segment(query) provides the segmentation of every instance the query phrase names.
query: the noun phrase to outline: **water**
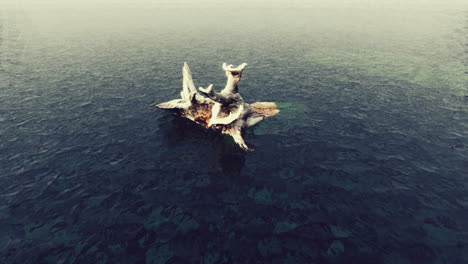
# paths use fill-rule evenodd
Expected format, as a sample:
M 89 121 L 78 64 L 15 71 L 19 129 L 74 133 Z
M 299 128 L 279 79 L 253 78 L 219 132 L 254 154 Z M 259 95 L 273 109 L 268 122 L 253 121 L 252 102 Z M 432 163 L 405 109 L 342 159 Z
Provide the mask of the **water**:
M 227 8 L 156 6 L 146 8 L 115 6 L 108 8 L 71 7 L 67 8 L 11 6 L 0 11 L 0 263 L 451 263 L 468 263 L 468 124 L 466 56 L 467 9 L 448 5 L 379 8 L 370 6 L 303 8 L 272 6 L 266 9 L 237 7 L 232 2 Z M 229 137 L 222 136 L 155 108 L 154 104 L 177 98 L 181 87 L 181 68 L 185 60 L 190 66 L 197 86 L 213 83 L 218 90 L 225 82 L 220 63 L 249 63 L 239 87 L 245 101 L 276 101 L 283 112 L 246 131 L 245 140 L 257 150 L 251 153 L 241 152 Z

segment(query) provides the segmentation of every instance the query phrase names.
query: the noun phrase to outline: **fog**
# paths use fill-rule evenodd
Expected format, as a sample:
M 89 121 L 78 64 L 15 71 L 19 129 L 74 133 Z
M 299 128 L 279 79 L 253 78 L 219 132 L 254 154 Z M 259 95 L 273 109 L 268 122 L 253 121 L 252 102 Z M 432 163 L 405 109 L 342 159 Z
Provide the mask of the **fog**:
M 193 1 L 185 0 L 136 0 L 132 1 L 124 0 L 1 0 L 0 7 L 6 15 L 24 15 L 32 26 L 54 23 L 56 27 L 67 26 L 78 22 L 82 24 L 93 24 L 97 27 L 109 22 L 116 23 L 121 26 L 128 25 L 158 23 L 173 27 L 185 26 L 189 21 L 191 26 L 203 24 L 208 25 L 226 25 L 235 24 L 244 26 L 248 24 L 255 28 L 273 26 L 295 31 L 294 25 L 300 23 L 302 28 L 306 19 L 309 28 L 317 28 L 318 24 L 323 28 L 346 28 L 351 24 L 364 27 L 388 26 L 392 27 L 401 26 L 400 30 L 407 30 L 405 23 L 416 23 L 423 28 L 439 23 L 437 16 L 441 14 L 451 14 L 451 12 L 464 12 L 468 6 L 464 0 L 417 0 L 413 1 L 401 0 L 321 0 L 317 1 L 295 0 L 244 0 L 226 1 L 204 0 Z
M 463 74 L 461 61 L 456 59 L 465 49 L 465 26 L 468 7 L 464 0 L 418 0 L 414 1 L 388 0 L 363 1 L 357 0 L 326 0 L 315 1 L 283 0 L 279 1 L 255 0 L 222 1 L 206 0 L 197 1 L 179 0 L 160 0 L 156 1 L 142 0 L 129 1 L 123 0 L 1 0 L 0 13 L 6 37 L 14 33 L 30 52 L 37 45 L 49 45 L 54 52 L 57 46 L 80 46 L 85 51 L 100 42 L 106 43 L 122 41 L 124 45 L 143 48 L 142 42 L 149 43 L 144 49 L 145 53 L 162 48 L 155 43 L 162 39 L 171 47 L 177 42 L 189 47 L 216 49 L 223 45 L 227 48 L 241 47 L 245 50 L 255 50 L 254 44 L 263 49 L 270 47 L 274 49 L 269 56 L 281 50 L 293 47 L 304 56 L 309 56 L 315 61 L 338 64 L 366 65 L 377 58 L 384 62 L 380 67 L 387 71 L 396 71 L 402 62 L 415 63 L 412 67 L 420 67 L 422 57 L 432 58 L 431 64 L 438 65 L 440 74 L 451 73 L 451 83 L 459 80 L 453 87 L 462 87 L 462 75 L 453 76 L 454 72 Z M 428 70 L 423 74 L 430 76 L 433 72 Z
M 427 9 L 435 9 L 439 8 L 446 9 L 452 9 L 463 8 L 467 6 L 466 1 L 462 0 L 416 0 L 412 1 L 402 0 L 370 0 L 366 1 L 358 0 L 321 0 L 317 1 L 297 0 L 278 0 L 274 1 L 266 0 L 246 0 L 226 1 L 204 0 L 191 1 L 189 0 L 158 0 L 154 1 L 148 0 L 136 0 L 132 1 L 126 0 L 2 0 L 0 5 L 4 7 L 12 7 L 28 9 L 45 8 L 132 8 L 140 9 L 153 8 L 208 8 L 231 9 L 254 8 L 367 8 L 372 9 L 389 8 L 408 9 L 406 8 Z

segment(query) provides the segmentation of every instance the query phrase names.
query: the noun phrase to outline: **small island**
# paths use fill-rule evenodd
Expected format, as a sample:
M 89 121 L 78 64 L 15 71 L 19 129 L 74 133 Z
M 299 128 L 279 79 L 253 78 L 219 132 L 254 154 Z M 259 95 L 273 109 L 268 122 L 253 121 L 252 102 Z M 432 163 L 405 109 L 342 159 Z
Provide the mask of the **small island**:
M 231 136 L 240 148 L 246 151 L 253 151 L 253 148 L 248 147 L 242 136 L 242 130 L 252 126 L 264 119 L 275 115 L 280 112 L 274 102 L 257 102 L 250 104 L 245 102 L 238 92 L 238 84 L 247 65 L 248 64 L 244 63 L 236 67 L 223 63 L 222 68 L 226 74 L 227 80 L 226 85 L 222 91 L 218 93 L 213 91 L 213 85 L 211 84 L 206 88 L 201 87 L 197 90 L 193 81 L 191 72 L 186 62 L 182 68 L 183 78 L 183 86 L 180 99 L 176 99 L 155 105 L 161 109 L 166 109 L 171 111 L 175 114 L 189 119 L 204 127 L 212 129 Z

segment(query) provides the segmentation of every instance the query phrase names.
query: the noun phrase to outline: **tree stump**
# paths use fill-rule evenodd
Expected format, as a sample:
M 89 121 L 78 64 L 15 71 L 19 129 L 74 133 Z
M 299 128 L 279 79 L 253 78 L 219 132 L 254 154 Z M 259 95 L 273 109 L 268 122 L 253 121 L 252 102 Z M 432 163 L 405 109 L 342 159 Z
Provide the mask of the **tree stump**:
M 231 136 L 240 148 L 246 151 L 253 151 L 253 149 L 248 147 L 242 137 L 242 130 L 255 124 L 264 119 L 277 114 L 279 110 L 274 102 L 258 102 L 250 104 L 246 103 L 240 95 L 238 91 L 238 84 L 247 65 L 248 64 L 244 63 L 236 67 L 223 63 L 222 67 L 227 77 L 227 82 L 225 87 L 221 92 L 217 93 L 213 91 L 213 85 L 211 84 L 206 88 L 200 87 L 198 91 L 195 87 L 190 70 L 186 62 L 182 68 L 183 78 L 183 85 L 181 95 L 181 99 L 176 99 L 156 105 L 159 109 L 165 109 L 171 111 L 175 114 L 189 119 L 207 128 L 212 129 Z

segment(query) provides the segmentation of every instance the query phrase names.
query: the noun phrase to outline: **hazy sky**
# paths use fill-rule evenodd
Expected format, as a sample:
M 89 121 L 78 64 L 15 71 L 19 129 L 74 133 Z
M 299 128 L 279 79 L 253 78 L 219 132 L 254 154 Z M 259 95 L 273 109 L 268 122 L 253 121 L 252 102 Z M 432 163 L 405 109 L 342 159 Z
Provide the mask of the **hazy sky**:
M 261 7 L 290 7 L 295 8 L 350 7 L 375 8 L 457 8 L 468 7 L 467 0 L 368 0 L 272 0 L 234 0 L 228 1 L 206 0 L 2 0 L 0 6 L 5 5 L 23 8 L 51 7 L 64 8 L 91 8 L 95 7 L 104 8 L 120 7 L 143 8 L 159 8 L 163 7 L 190 8 L 198 7 L 205 8 L 213 7 L 222 8 L 230 8 L 234 9 L 238 8 Z

